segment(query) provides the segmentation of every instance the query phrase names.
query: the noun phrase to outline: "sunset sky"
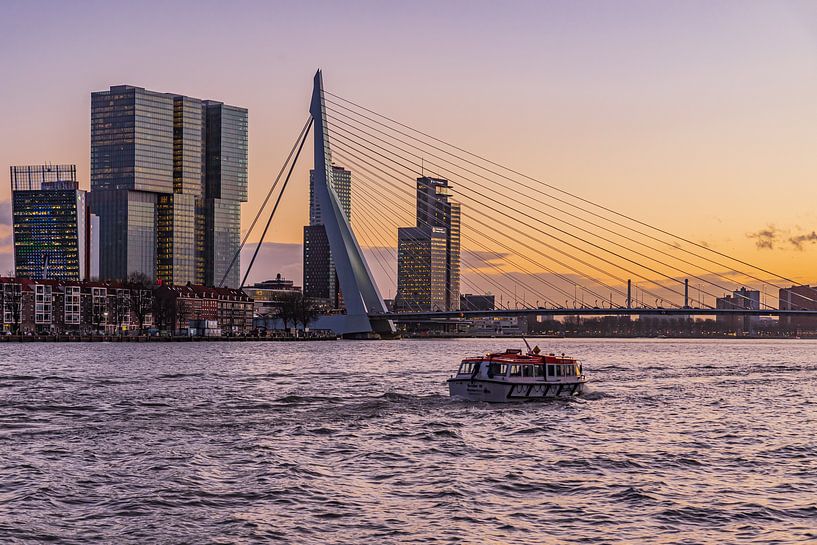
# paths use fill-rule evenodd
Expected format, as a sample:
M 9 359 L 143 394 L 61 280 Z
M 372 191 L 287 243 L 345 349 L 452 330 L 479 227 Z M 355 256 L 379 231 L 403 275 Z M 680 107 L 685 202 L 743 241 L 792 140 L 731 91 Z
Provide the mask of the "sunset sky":
M 409 2 L 150 2 L 48 2 L 3 0 L 0 4 L 0 69 L 4 79 L 0 92 L 0 164 L 77 163 L 81 186 L 89 189 L 90 92 L 121 83 L 218 100 L 249 108 L 250 201 L 242 211 L 247 226 L 306 118 L 313 72 L 322 67 L 327 89 L 467 149 L 638 218 L 807 283 L 817 279 L 817 2 L 509 2 L 457 1 Z M 307 217 L 308 161 L 299 168 L 270 238 L 281 253 L 263 256 L 264 277 L 280 270 L 300 281 L 298 248 Z M 10 269 L 9 185 L 0 183 L 0 272 Z

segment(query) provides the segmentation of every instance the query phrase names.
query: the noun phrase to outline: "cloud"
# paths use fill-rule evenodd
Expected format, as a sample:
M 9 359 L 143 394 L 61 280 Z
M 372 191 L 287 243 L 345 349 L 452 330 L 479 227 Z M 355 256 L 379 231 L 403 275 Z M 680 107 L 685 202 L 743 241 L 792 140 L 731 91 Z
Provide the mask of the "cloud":
M 494 252 L 463 249 L 461 259 L 462 268 L 464 271 L 471 270 L 477 270 L 488 269 L 484 272 L 495 272 L 497 267 L 502 267 L 507 261 L 511 254 L 504 252 Z
M 754 233 L 747 234 L 747 237 L 755 240 L 755 244 L 758 249 L 766 249 L 773 250 L 779 239 L 780 231 L 772 225 L 770 225 Z
M 804 243 L 813 243 L 817 242 L 817 233 L 813 229 L 812 232 L 789 237 L 788 241 L 796 250 L 801 251 L 804 249 Z
M 12 226 L 12 210 L 10 201 L 0 201 L 0 226 Z
M 0 247 L 0 276 L 13 275 L 13 254 L 12 249 L 10 245 Z

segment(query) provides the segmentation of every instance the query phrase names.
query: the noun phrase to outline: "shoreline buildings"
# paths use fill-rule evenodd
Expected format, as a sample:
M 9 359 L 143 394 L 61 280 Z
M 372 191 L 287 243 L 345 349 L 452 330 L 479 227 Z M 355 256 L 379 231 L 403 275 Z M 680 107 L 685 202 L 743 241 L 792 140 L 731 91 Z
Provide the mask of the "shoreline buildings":
M 724 296 L 716 299 L 716 309 L 747 310 L 760 310 L 761 304 L 760 295 L 760 291 L 756 290 L 747 290 L 744 286 L 738 290 L 733 291 L 731 295 Z M 759 321 L 759 316 L 740 316 L 718 315 L 716 318 L 716 323 L 725 325 L 735 331 L 752 331 Z
M 236 263 L 225 278 L 225 274 L 240 245 L 240 205 L 247 200 L 247 110 L 217 102 L 168 93 L 160 93 L 125 84 L 91 94 L 91 209 L 100 217 L 100 277 L 104 279 L 125 279 L 131 273 L 141 273 L 170 285 L 196 284 L 219 285 L 224 278 L 224 287 L 239 287 L 240 265 Z
M 51 279 L 69 281 L 87 280 L 99 273 L 93 269 L 98 261 L 98 246 L 93 243 L 97 233 L 98 225 L 96 216 L 89 213 L 85 191 L 79 189 L 75 165 L 47 165 L 10 166 L 15 276 L 33 279 Z
M 461 204 L 451 199 L 451 186 L 448 180 L 428 177 L 417 178 L 416 193 L 416 226 L 398 228 L 398 241 L 397 293 L 394 302 L 396 311 L 443 311 L 460 310 L 460 252 Z
M 801 285 L 779 289 L 779 306 L 780 310 L 817 310 L 817 286 L 813 287 L 808 285 Z M 809 316 L 784 316 L 780 318 L 780 323 L 792 329 L 813 331 L 817 329 L 817 317 Z

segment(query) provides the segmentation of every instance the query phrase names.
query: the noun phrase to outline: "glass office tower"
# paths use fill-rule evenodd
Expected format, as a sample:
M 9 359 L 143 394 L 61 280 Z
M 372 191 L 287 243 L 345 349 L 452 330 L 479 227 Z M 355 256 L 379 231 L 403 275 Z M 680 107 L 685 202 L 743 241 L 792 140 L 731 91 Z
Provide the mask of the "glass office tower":
M 92 93 L 91 164 L 91 206 L 100 219 L 100 277 L 107 279 L 123 279 L 133 272 L 140 272 L 169 284 L 218 284 L 239 245 L 240 229 L 240 203 L 247 201 L 247 110 L 180 95 L 155 92 L 132 86 L 115 86 L 106 91 Z M 236 288 L 240 264 L 236 264 L 225 285 Z M 215 269 L 215 261 L 221 266 L 221 276 Z
M 240 287 L 240 257 L 230 266 L 240 247 L 240 204 L 247 201 L 248 171 L 248 110 L 213 101 L 203 101 L 203 112 L 205 143 L 203 201 L 200 207 L 204 214 L 204 278 L 207 285 L 221 285 L 235 288 Z
M 88 221 L 85 191 L 78 189 L 75 165 L 10 166 L 12 198 L 13 238 L 15 269 L 15 276 L 33 279 L 85 280 L 88 272 Z
M 174 184 L 173 172 L 174 109 L 173 96 L 130 86 L 116 86 L 107 91 L 91 93 L 91 208 L 100 219 L 100 276 L 104 279 L 125 279 L 131 271 L 143 273 L 153 278 L 157 277 L 157 247 L 156 206 L 158 195 L 173 194 Z
M 444 228 L 398 227 L 398 262 L 397 266 L 398 282 L 395 307 L 398 311 L 418 312 L 425 311 L 442 311 L 447 309 L 449 303 L 446 280 L 447 272 L 446 230 Z
M 416 228 L 398 228 L 398 292 L 395 299 L 395 305 L 402 310 L 458 310 L 460 305 L 461 215 L 461 204 L 451 199 L 451 186 L 448 180 L 428 177 L 417 178 L 416 193 Z M 442 269 L 437 268 L 442 258 Z

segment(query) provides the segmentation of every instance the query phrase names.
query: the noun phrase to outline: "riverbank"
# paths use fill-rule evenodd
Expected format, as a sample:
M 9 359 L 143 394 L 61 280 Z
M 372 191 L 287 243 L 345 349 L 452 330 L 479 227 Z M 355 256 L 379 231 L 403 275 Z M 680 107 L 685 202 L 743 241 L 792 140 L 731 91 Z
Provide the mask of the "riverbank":
M 139 342 L 143 343 L 164 342 L 225 342 L 258 341 L 298 342 L 309 341 L 326 341 L 339 339 L 336 335 L 294 336 L 270 336 L 266 337 L 244 336 L 140 336 L 86 336 L 64 335 L 5 335 L 0 337 L 0 342 Z

